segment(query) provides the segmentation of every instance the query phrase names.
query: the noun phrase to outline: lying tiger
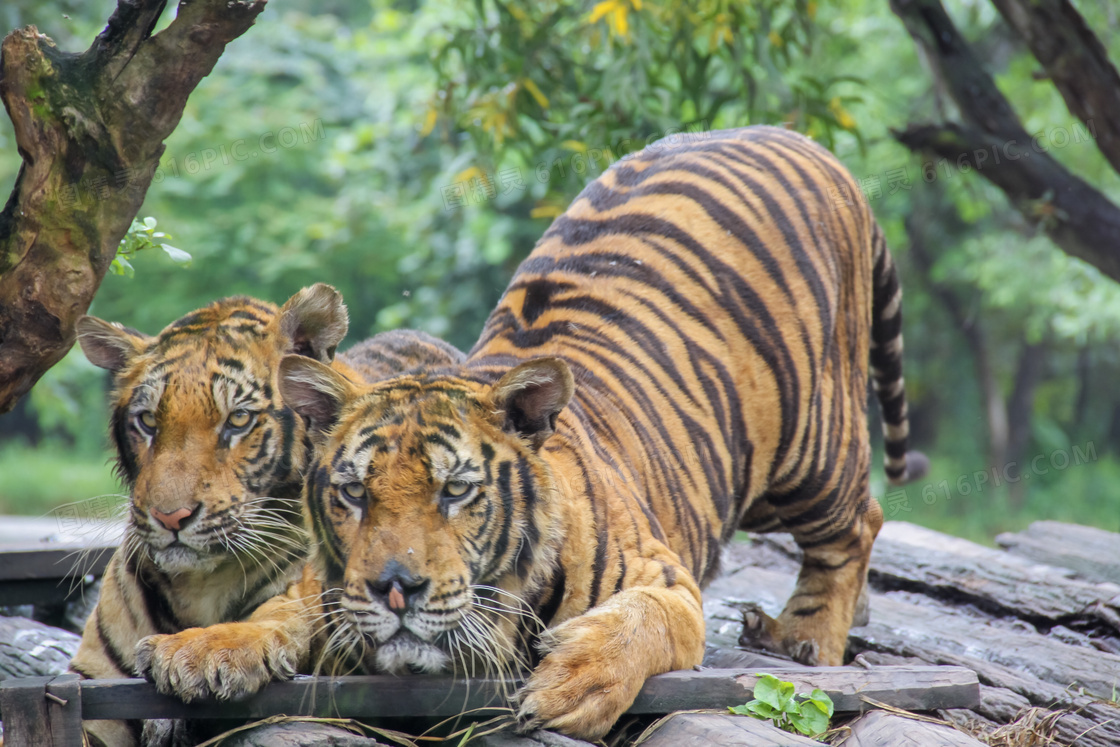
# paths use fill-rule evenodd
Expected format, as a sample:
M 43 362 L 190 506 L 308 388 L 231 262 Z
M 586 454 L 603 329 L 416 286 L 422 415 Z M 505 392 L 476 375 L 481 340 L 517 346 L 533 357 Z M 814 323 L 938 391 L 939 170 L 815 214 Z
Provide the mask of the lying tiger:
M 782 129 L 752 126 L 689 142 L 663 141 L 613 166 L 579 195 L 523 262 L 466 361 L 360 386 L 315 359 L 287 356 L 279 368 L 284 401 L 305 418 L 318 444 L 303 496 L 316 550 L 303 580 L 253 614 L 248 622 L 149 638 L 140 646 L 140 668 L 163 690 L 190 699 L 253 693 L 291 659 L 303 666 L 345 658 L 369 672 L 530 672 L 517 701 L 519 723 L 592 739 L 605 734 L 651 675 L 700 664 L 705 645 L 700 589 L 717 573 L 720 546 L 740 527 L 781 528 L 792 533 L 805 553 L 796 590 L 776 620 L 755 612 L 751 632 L 760 644 L 809 664 L 839 665 L 865 589 L 869 554 L 883 516 L 869 489 L 870 451 L 866 422 L 868 358 L 886 426 L 886 474 L 896 484 L 918 475 L 925 458 L 907 451 L 908 422 L 901 367 L 900 293 L 892 258 L 866 204 L 836 208 L 830 195 L 859 191 L 838 160 L 809 139 Z
M 347 330 L 349 316 L 340 296 L 332 287 L 319 283 L 296 294 L 280 310 L 270 303 L 242 297 L 224 299 L 182 317 L 153 338 L 87 315 L 78 322 L 79 341 L 90 362 L 113 372 L 115 393 L 111 428 L 120 474 L 130 489 L 129 521 L 123 543 L 107 567 L 98 603 L 88 621 L 71 670 L 87 678 L 120 678 L 134 675 L 136 644 L 145 636 L 241 619 L 299 578 L 308 550 L 299 504 L 302 475 L 312 458 L 303 420 L 283 405 L 275 378 L 281 356 L 296 352 L 327 364 Z M 462 360 L 461 352 L 421 333 L 403 331 L 378 335 L 335 359 L 334 370 L 353 381 L 376 381 L 420 365 L 446 365 Z M 90 737 L 108 747 L 167 741 L 172 722 L 147 722 L 142 738 L 140 721 L 89 721 L 86 725 Z M 291 676 L 297 662 L 276 660 L 276 676 Z

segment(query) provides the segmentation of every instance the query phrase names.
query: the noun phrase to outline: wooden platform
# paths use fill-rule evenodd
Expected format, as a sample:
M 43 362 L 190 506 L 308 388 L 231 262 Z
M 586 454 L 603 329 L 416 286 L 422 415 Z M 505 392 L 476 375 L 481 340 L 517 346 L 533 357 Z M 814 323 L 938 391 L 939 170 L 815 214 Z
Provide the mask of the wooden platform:
M 851 632 L 849 667 L 812 669 L 765 653 L 739 650 L 740 602 L 754 602 L 776 615 L 794 586 L 799 552 L 790 538 L 776 534 L 734 544 L 724 552 L 723 573 L 704 594 L 710 648 L 701 671 L 669 673 L 649 680 L 626 718 L 640 726 L 671 712 L 724 708 L 750 700 L 756 675 L 765 671 L 797 684 L 799 693 L 821 686 L 837 705 L 835 745 L 982 745 L 974 736 L 1011 724 L 1027 713 L 1060 744 L 1093 747 L 1120 745 L 1120 707 L 1112 695 L 1120 686 L 1120 581 L 1114 549 L 1120 537 L 1100 530 L 1043 522 L 1021 533 L 999 536 L 1000 549 L 988 548 L 900 522 L 890 522 L 876 543 L 871 570 L 873 591 L 870 623 Z M 278 713 L 371 718 L 387 715 L 437 717 L 501 705 L 495 683 L 428 677 L 355 677 L 275 683 L 258 696 L 238 704 L 203 703 L 185 706 L 138 680 L 80 682 L 58 674 L 77 639 L 62 631 L 15 618 L 0 620 L 0 716 L 5 716 L 5 745 L 69 745 L 80 718 L 262 718 Z M 768 723 L 723 712 L 680 713 L 651 728 L 644 745 L 676 747 L 687 744 L 756 745 L 799 745 L 816 743 L 778 730 Z M 230 745 L 378 744 L 362 735 L 342 736 L 336 727 L 290 723 L 262 726 L 239 735 Z M 522 736 L 505 732 L 470 741 L 481 747 L 588 747 L 586 743 L 542 731 Z M 905 711 L 924 713 L 915 721 Z

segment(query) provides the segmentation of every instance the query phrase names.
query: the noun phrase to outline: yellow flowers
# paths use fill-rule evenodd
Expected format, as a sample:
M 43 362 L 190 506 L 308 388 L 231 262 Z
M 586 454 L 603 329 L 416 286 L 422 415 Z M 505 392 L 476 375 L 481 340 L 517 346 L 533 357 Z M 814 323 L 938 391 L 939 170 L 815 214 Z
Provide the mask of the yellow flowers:
M 421 137 L 427 137 L 434 129 L 438 119 L 438 114 L 437 110 L 434 106 L 430 106 L 427 111 L 419 133 Z
M 523 78 L 521 82 L 522 87 L 531 95 L 542 108 L 549 108 L 549 101 L 534 81 L 528 78 Z
M 856 122 L 847 110 L 843 107 L 839 97 L 834 97 L 830 100 L 828 108 L 835 118 L 840 127 L 847 130 L 854 130 L 856 126 Z
M 631 10 L 640 11 L 642 7 L 642 0 L 603 0 L 595 5 L 588 17 L 588 23 L 593 24 L 606 17 L 611 38 L 620 38 L 626 41 L 629 37 L 629 14 Z
M 564 211 L 563 207 L 555 204 L 545 203 L 541 202 L 530 211 L 530 218 L 554 218 L 560 216 Z

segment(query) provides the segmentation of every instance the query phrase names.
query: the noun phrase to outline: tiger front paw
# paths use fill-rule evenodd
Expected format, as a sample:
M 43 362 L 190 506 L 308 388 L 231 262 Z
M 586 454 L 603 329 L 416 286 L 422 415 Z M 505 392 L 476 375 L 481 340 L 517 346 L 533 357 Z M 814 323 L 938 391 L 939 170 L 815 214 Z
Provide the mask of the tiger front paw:
M 595 619 L 570 621 L 554 630 L 545 644 L 549 652 L 533 673 L 519 697 L 518 725 L 520 731 L 544 728 L 591 741 L 602 737 L 633 702 L 645 680 L 645 674 L 635 665 L 634 656 L 627 656 L 627 647 L 619 645 L 618 629 L 600 615 Z
M 295 658 L 267 634 L 251 623 L 231 623 L 204 628 L 191 628 L 176 634 L 148 636 L 139 642 L 136 649 L 136 672 L 155 684 L 159 692 L 179 697 L 185 702 L 208 698 L 223 700 L 237 700 L 253 695 L 274 679 L 289 679 L 298 671 Z

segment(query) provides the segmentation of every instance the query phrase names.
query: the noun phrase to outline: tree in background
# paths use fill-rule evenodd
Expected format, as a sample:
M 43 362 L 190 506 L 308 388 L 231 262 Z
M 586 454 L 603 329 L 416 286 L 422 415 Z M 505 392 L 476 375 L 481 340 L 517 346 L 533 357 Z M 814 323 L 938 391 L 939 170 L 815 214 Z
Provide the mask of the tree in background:
M 245 32 L 264 6 L 264 0 L 204 1 L 182 4 L 176 17 L 162 32 L 152 35 L 166 4 L 164 0 L 122 1 L 93 45 L 83 54 L 63 53 L 32 25 L 7 35 L 0 50 L 0 95 L 14 126 L 15 141 L 23 161 L 9 200 L 0 215 L 0 414 L 8 411 L 73 345 L 76 319 L 87 310 L 143 200 L 163 152 L 163 142 L 179 121 L 188 95 L 211 70 L 228 42 Z M 89 199 L 80 199 L 78 186 L 92 193 Z
M 420 328 L 469 347 L 516 265 L 560 210 L 611 162 L 661 136 L 695 137 L 719 127 L 786 123 L 827 143 L 856 175 L 897 256 L 906 292 L 907 378 L 915 437 L 935 462 L 928 485 L 911 487 L 905 508 L 878 483 L 889 519 L 909 519 L 980 539 L 1040 517 L 1073 520 L 1120 529 L 1115 491 L 1120 467 L 1108 453 L 1111 415 L 1120 401 L 1111 383 L 1120 371 L 1120 292 L 1099 270 L 1060 251 L 987 181 L 962 174 L 954 162 L 913 154 L 890 135 L 909 121 L 937 121 L 947 99 L 937 94 L 905 28 L 883 0 L 740 3 L 701 2 L 467 3 L 432 0 L 414 4 L 289 1 L 268 7 L 249 36 L 228 48 L 203 86 L 192 93 L 153 178 L 140 216 L 154 216 L 196 260 L 184 271 L 150 251 L 137 255 L 135 279 L 109 276 L 94 301 L 93 313 L 150 332 L 219 295 L 243 293 L 281 302 L 308 281 L 325 280 L 338 286 L 351 309 L 351 342 L 395 326 Z M 102 461 L 101 451 L 77 453 L 104 438 L 103 379 L 72 354 L 34 389 L 28 403 L 3 419 L 4 436 L 23 429 L 41 448 L 0 440 L 0 509 L 45 484 L 31 475 L 65 473 L 43 462 L 66 453 L 69 466 Z M 1049 83 L 1035 80 L 1038 63 L 989 3 L 956 3 L 953 18 L 1010 100 L 1018 101 L 1027 132 L 1073 129 L 1065 105 Z M 988 410 L 1023 413 L 1012 394 L 1027 345 L 1045 348 L 1022 433 L 1030 457 L 1081 448 L 1093 465 L 1031 475 L 1022 510 L 1010 511 L 1005 481 L 996 486 L 993 471 L 1005 465 L 988 430 Z M 61 0 L 68 19 L 31 0 L 16 0 L 0 9 L 76 45 L 96 34 L 104 9 Z M 1114 201 L 1120 196 L 1120 181 L 1088 138 L 1050 153 Z M 1107 48 L 1115 48 L 1117 23 L 1107 8 L 1086 4 L 1083 11 Z M 0 176 L 13 179 L 18 160 L 10 133 L 0 125 Z M 80 498 L 104 488 L 89 486 L 54 491 Z M 973 353 L 986 355 L 987 391 Z M 966 337 L 970 325 L 981 331 L 979 347 Z

